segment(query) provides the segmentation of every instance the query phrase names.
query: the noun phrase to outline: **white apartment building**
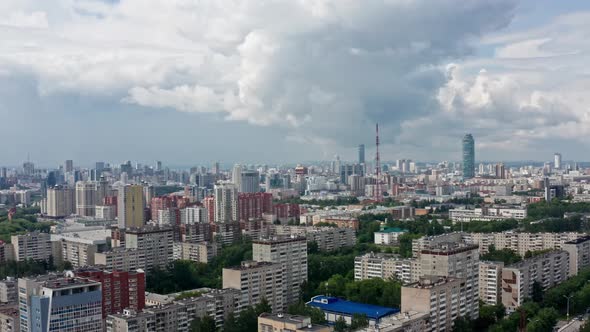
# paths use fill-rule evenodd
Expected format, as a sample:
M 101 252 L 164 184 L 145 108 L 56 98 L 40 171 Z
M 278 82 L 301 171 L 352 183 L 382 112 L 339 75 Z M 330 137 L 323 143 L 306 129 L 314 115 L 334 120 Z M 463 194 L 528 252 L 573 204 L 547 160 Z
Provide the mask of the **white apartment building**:
M 11 236 L 11 240 L 14 250 L 14 257 L 16 261 L 24 261 L 29 259 L 36 260 L 48 260 L 52 254 L 52 247 L 50 234 L 38 232 L 32 232 L 25 234 Z
M 235 184 L 229 183 L 223 183 L 214 186 L 214 221 L 217 223 L 230 223 L 239 221 L 238 210 L 238 188 Z
M 492 221 L 496 220 L 515 219 L 520 220 L 527 217 L 527 210 L 523 207 L 513 207 L 509 208 L 499 207 L 484 207 L 482 208 L 469 209 L 463 208 L 453 209 L 449 210 L 449 217 L 454 222 L 469 222 L 473 220 Z
M 402 258 L 397 255 L 377 253 L 369 253 L 364 255 L 355 257 L 355 261 L 354 274 L 355 280 L 364 280 L 372 278 L 380 278 L 385 280 L 387 279 L 394 278 L 399 280 L 406 284 L 417 281 L 420 275 L 420 267 L 418 259 Z

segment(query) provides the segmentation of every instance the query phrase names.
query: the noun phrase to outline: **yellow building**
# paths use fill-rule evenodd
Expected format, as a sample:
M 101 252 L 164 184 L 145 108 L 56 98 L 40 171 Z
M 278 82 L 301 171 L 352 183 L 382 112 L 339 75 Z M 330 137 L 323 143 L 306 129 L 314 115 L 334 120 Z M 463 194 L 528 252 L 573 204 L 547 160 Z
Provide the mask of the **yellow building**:
M 119 189 L 118 194 L 118 220 L 119 228 L 140 227 L 144 226 L 144 206 L 143 187 L 140 185 L 127 185 Z

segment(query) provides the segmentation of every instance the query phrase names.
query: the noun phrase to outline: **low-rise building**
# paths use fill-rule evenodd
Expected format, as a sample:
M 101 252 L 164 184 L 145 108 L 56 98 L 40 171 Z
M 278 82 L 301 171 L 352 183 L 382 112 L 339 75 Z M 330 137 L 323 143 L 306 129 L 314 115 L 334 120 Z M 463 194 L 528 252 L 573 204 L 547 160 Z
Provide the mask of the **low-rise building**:
M 545 290 L 558 284 L 567 279 L 569 270 L 569 255 L 566 251 L 560 250 L 554 251 L 533 257 L 512 265 L 504 267 L 502 271 L 502 303 L 509 313 L 514 311 L 523 303 L 524 299 L 531 297 L 533 292 L 533 284 L 536 282 Z
M 395 227 L 382 227 L 380 230 L 374 233 L 374 243 L 380 245 L 391 245 L 399 243 L 399 237 L 404 234 L 408 232 L 407 230 Z
M 311 323 L 311 318 L 303 316 L 284 314 L 281 313 L 277 314 L 262 313 L 258 318 L 258 332 L 330 332 L 334 330 L 330 327 L 325 325 L 316 325 Z
M 391 308 L 349 301 L 334 297 L 319 295 L 313 297 L 306 305 L 322 310 L 324 312 L 326 321 L 330 324 L 334 324 L 339 319 L 344 319 L 349 326 L 352 322 L 352 317 L 356 314 L 365 315 L 369 322 L 370 327 L 380 323 L 383 318 L 397 314 L 400 310 L 395 308 Z

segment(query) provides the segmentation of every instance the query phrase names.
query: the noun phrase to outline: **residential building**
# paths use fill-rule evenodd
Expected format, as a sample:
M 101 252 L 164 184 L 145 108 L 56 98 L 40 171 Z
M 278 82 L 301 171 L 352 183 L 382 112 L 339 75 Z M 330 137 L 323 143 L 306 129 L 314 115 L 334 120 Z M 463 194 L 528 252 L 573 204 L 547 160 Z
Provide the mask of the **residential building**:
M 312 242 L 316 243 L 320 251 L 332 251 L 354 246 L 356 243 L 356 234 L 353 228 L 324 227 L 302 226 L 280 225 L 269 225 L 268 228 L 270 236 L 288 236 L 305 237 L 308 243 Z
M 395 308 L 390 308 L 379 306 L 349 301 L 343 299 L 322 295 L 316 295 L 305 305 L 322 310 L 324 312 L 326 321 L 330 324 L 334 324 L 340 318 L 344 319 L 348 326 L 352 321 L 352 317 L 356 314 L 363 314 L 367 317 L 370 326 L 374 326 L 378 324 L 386 317 L 394 315 L 400 312 L 400 310 Z
M 311 323 L 311 317 L 286 314 L 278 313 L 280 314 L 263 313 L 258 318 L 258 332 L 306 332 L 310 331 L 319 332 L 331 332 L 334 330 L 330 327 L 325 325 L 315 325 Z
M 407 230 L 395 227 L 381 227 L 380 230 L 374 233 L 374 243 L 380 245 L 391 245 L 399 243 L 399 236 L 403 235 L 403 234 L 407 233 Z
M 34 260 L 43 260 L 48 261 L 52 254 L 52 247 L 50 234 L 36 231 L 21 235 L 15 235 L 11 236 L 11 240 L 14 250 L 14 256 L 15 260 L 20 262 L 31 259 Z
M 189 242 L 173 242 L 173 260 L 189 260 L 201 263 L 206 263 L 210 262 L 213 257 L 217 256 L 219 248 L 217 243 L 213 242 L 199 242 L 195 243 Z
M 504 266 L 504 262 L 488 261 L 480 261 L 479 266 L 479 299 L 489 305 L 496 305 L 502 302 L 502 298 L 501 288 L 502 286 L 502 270 Z
M 302 237 L 297 237 L 293 238 L 289 237 L 287 238 L 278 238 L 259 240 L 253 241 L 253 260 L 259 262 L 268 262 L 281 264 L 284 272 L 283 279 L 284 294 L 285 298 L 284 303 L 288 305 L 298 302 L 300 295 L 301 285 L 308 280 L 307 243 L 306 239 Z
M 125 309 L 131 309 L 137 311 L 141 311 L 145 306 L 145 292 L 146 282 L 144 270 L 120 271 L 103 270 L 97 267 L 84 267 L 73 272 L 78 277 L 84 277 L 101 283 L 102 293 L 102 307 L 103 319 L 109 315 L 122 312 Z
M 429 313 L 428 325 L 425 331 L 434 332 L 448 332 L 452 331 L 454 320 L 467 315 L 465 299 L 466 293 L 466 287 L 465 280 L 460 278 L 437 276 L 425 276 L 420 278 L 418 282 L 403 286 L 401 290 L 401 312 L 416 312 Z
M 258 171 L 250 170 L 242 170 L 241 174 L 241 178 L 239 183 L 238 190 L 241 193 L 255 193 L 260 191 L 260 176 Z
M 569 276 L 571 277 L 577 275 L 580 270 L 586 268 L 590 265 L 590 236 L 584 236 L 577 239 L 563 243 L 562 248 L 564 251 L 568 252 L 569 256 Z
M 187 208 L 180 210 L 180 223 L 183 224 L 208 223 L 209 223 L 208 212 L 207 208 L 203 207 L 187 207 Z
M 467 242 L 479 245 L 480 252 L 485 253 L 489 251 L 490 246 L 494 246 L 496 250 L 506 249 L 510 249 L 523 257 L 527 251 L 531 252 L 550 249 L 561 249 L 565 242 L 573 241 L 585 235 L 582 233 L 567 232 L 559 233 L 533 233 L 508 231 L 499 233 L 457 233 L 459 237 Z
M 89 181 L 78 181 L 75 186 L 76 190 L 76 214 L 80 216 L 84 216 L 95 217 L 95 207 L 97 203 L 96 194 L 97 194 L 96 187 L 96 183 Z
M 383 318 L 378 324 L 357 330 L 355 332 L 422 332 L 427 331 L 428 325 L 429 313 L 413 311 L 407 312 L 400 312 L 397 314 Z
M 146 259 L 146 255 L 145 250 L 129 249 L 117 247 L 109 251 L 98 253 L 95 254 L 95 264 L 103 266 L 108 270 L 125 271 L 141 269 L 145 271 L 147 266 Z
M 139 312 L 129 309 L 124 309 L 122 313 L 112 314 L 108 315 L 106 319 L 106 332 L 138 332 L 143 331 L 150 332 L 155 331 L 156 317 L 152 313 L 146 312 Z
M 214 186 L 214 221 L 217 223 L 226 223 L 237 222 L 239 221 L 238 208 L 238 188 L 235 184 L 229 183 L 223 183 Z
M 258 192 L 254 193 L 238 193 L 238 212 L 239 220 L 243 221 L 247 221 L 251 219 L 258 219 L 262 218 L 263 214 L 272 214 L 273 212 L 272 194 L 268 193 L 261 193 Z
M 117 215 L 117 207 L 113 205 L 97 205 L 95 208 L 95 215 L 97 219 L 108 220 L 115 220 Z
M 55 186 L 47 189 L 46 206 L 46 216 L 54 218 L 62 218 L 70 215 L 75 212 L 75 199 L 74 190 L 66 186 Z
M 125 245 L 127 249 L 135 249 L 145 254 L 146 270 L 151 270 L 156 267 L 164 269 L 173 258 L 173 229 L 169 227 L 151 226 L 145 226 L 140 228 L 130 228 L 126 230 L 125 237 Z
M 468 209 L 462 208 L 449 210 L 450 219 L 454 222 L 469 222 L 473 220 L 484 221 L 488 221 L 512 219 L 522 220 L 527 217 L 527 211 L 525 207 L 481 207 L 483 208 Z
M 144 215 L 144 207 L 143 186 L 139 185 L 126 185 L 120 188 L 118 194 L 117 202 L 118 214 L 117 212 L 119 228 L 138 227 L 143 227 L 145 218 Z
M 11 277 L 7 277 L 6 279 L 0 281 L 0 303 L 7 303 L 16 302 L 18 298 L 17 289 L 17 280 Z
M 14 303 L 8 304 L 0 305 L 0 332 L 20 332 L 20 324 L 18 304 Z
M 356 232 L 359 228 L 359 222 L 357 218 L 353 217 L 349 217 L 343 216 L 341 217 L 335 216 L 331 217 L 327 217 L 322 219 L 318 218 L 313 220 L 313 224 L 314 226 L 318 224 L 319 223 L 324 223 L 333 224 L 340 228 L 351 228 L 355 230 Z
M 364 280 L 372 278 L 380 278 L 386 280 L 392 278 L 398 279 L 405 284 L 415 282 L 420 276 L 420 268 L 418 260 L 409 258 L 402 258 L 398 255 L 378 253 L 367 253 L 367 254 L 355 257 L 355 261 L 354 274 L 355 280 Z
M 59 263 L 66 261 L 70 262 L 74 268 L 93 265 L 95 264 L 94 258 L 97 252 L 105 251 L 108 247 L 107 242 L 108 234 L 111 233 L 107 230 L 98 230 L 96 231 L 91 231 L 71 233 L 51 234 L 51 239 L 54 250 L 54 262 Z
M 502 271 L 502 303 L 509 313 L 514 311 L 523 303 L 524 299 L 531 297 L 533 292 L 533 284 L 536 282 L 545 290 L 567 280 L 569 269 L 569 255 L 566 251 L 560 250 L 554 251 L 533 257 L 512 265 L 504 267 Z
M 267 262 L 244 261 L 239 267 L 228 268 L 224 268 L 222 272 L 223 288 L 231 288 L 239 290 L 241 294 L 238 307 L 240 309 L 255 305 L 261 302 L 263 298 L 267 300 L 275 313 L 282 312 L 287 308 L 284 302 L 284 272 L 282 264 L 278 264 Z
M 21 331 L 72 331 L 102 332 L 102 315 L 102 300 L 101 283 L 87 279 L 70 276 L 63 277 L 55 275 L 46 275 L 38 277 L 22 278 L 18 279 L 19 295 L 20 327 Z

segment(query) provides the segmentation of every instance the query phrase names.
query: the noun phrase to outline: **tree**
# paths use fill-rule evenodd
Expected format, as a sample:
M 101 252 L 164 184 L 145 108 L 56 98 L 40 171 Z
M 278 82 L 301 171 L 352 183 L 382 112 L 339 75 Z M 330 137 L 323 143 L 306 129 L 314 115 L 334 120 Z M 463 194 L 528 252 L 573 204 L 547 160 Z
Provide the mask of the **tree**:
M 542 286 L 539 282 L 535 280 L 533 283 L 532 288 L 532 295 L 531 299 L 535 302 L 542 302 L 543 298 L 543 293 L 544 291 Z
M 337 332 L 344 332 L 346 331 L 348 327 L 346 322 L 344 318 L 341 315 L 335 322 L 334 327 L 334 331 Z
M 262 298 L 261 302 L 255 306 L 256 317 L 263 313 L 270 313 L 272 312 L 272 308 L 268 301 L 267 302 L 266 298 Z
M 216 330 L 216 327 L 215 320 L 209 316 L 205 316 L 203 317 L 198 317 L 196 318 L 191 322 L 190 329 L 191 332 L 211 332 Z
M 453 327 L 452 331 L 455 332 L 472 332 L 473 330 L 471 326 L 471 322 L 467 319 L 463 317 L 458 317 L 453 323 Z
M 357 314 L 355 313 L 352 318 L 351 323 L 350 330 L 355 331 L 358 329 L 364 328 L 369 326 L 369 321 L 366 315 L 364 314 Z
M 223 329 L 224 332 L 241 332 L 240 327 L 234 313 L 230 313 L 224 322 Z

